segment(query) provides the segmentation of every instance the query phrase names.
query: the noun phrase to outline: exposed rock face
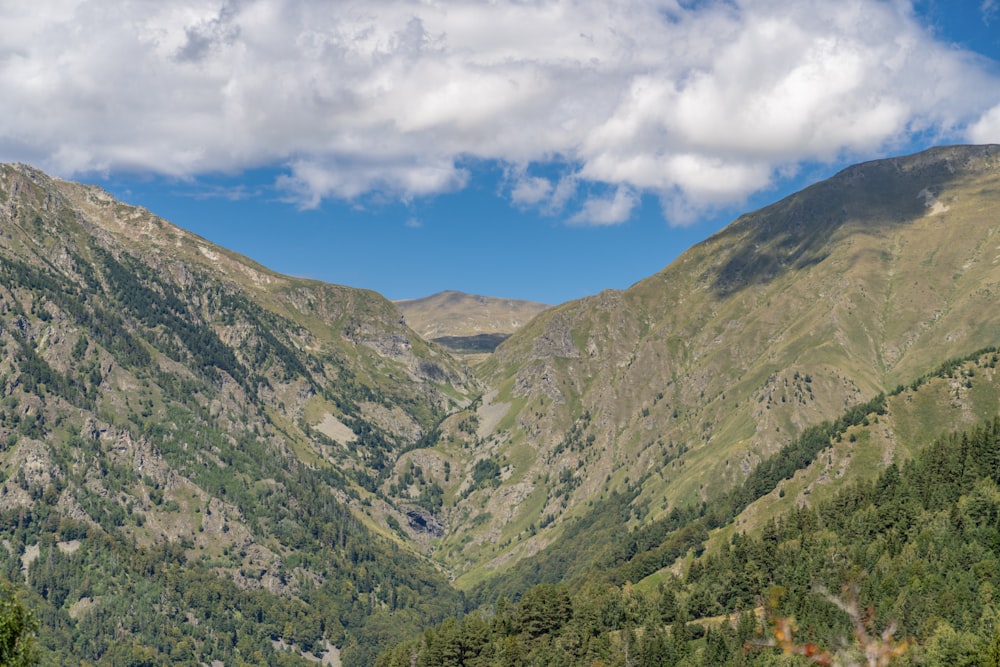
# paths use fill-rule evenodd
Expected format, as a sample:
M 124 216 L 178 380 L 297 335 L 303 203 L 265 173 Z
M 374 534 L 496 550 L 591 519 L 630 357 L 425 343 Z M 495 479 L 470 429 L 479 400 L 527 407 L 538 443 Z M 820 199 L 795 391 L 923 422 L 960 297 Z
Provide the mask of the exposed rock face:
M 440 537 L 444 535 L 445 527 L 435 516 L 426 511 L 418 509 L 410 509 L 405 512 L 409 520 L 409 527 L 416 531 L 427 534 L 432 537 Z
M 573 340 L 570 319 L 563 314 L 550 318 L 542 335 L 535 339 L 532 351 L 533 357 L 542 359 L 553 357 L 574 358 L 581 355 Z

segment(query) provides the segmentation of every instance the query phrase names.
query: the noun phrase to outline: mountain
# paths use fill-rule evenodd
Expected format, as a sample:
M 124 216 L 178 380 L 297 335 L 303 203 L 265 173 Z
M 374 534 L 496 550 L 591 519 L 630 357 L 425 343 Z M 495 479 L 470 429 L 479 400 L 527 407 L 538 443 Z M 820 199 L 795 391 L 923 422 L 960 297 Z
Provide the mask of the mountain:
M 538 314 L 550 307 L 536 302 L 466 294 L 455 291 L 445 291 L 424 298 L 394 302 L 405 317 L 408 324 L 424 338 L 440 344 L 455 352 L 466 355 L 481 355 L 492 352 L 504 340 Z
M 726 519 L 740 493 L 723 496 L 711 509 L 679 514 L 610 539 L 590 529 L 588 546 L 606 551 L 608 556 L 585 576 L 527 587 L 514 603 L 500 597 L 487 609 L 448 619 L 378 657 L 376 666 L 472 664 L 630 664 L 674 666 L 841 664 L 997 665 L 1000 658 L 1000 628 L 993 596 L 1000 562 L 1000 475 L 1000 419 L 997 415 L 996 349 L 946 364 L 910 387 L 861 411 L 851 410 L 833 423 L 798 439 L 800 446 L 824 430 L 828 446 L 807 467 L 824 473 L 794 496 L 801 475 L 771 477 L 779 487 L 753 505 L 796 499 L 749 531 L 742 517 Z M 927 438 L 911 457 L 870 471 L 870 477 L 835 487 L 830 483 L 847 450 L 874 450 L 888 419 L 897 425 L 911 416 L 894 410 L 910 403 L 941 405 L 940 394 L 952 394 L 957 385 L 959 404 L 985 388 L 995 416 L 938 438 Z M 626 577 L 653 560 L 670 561 L 681 555 L 680 563 L 632 586 Z M 712 525 L 713 537 L 707 551 L 697 545 Z M 762 468 L 783 467 L 796 457 L 783 456 Z M 746 482 L 759 483 L 769 474 L 756 469 Z M 935 410 L 937 417 L 963 417 Z M 824 498 L 808 492 L 826 489 Z
M 830 501 L 923 453 L 937 435 L 970 427 L 998 414 L 1000 391 L 994 369 L 998 322 L 1000 146 L 955 146 L 855 166 L 764 209 L 747 214 L 634 287 L 542 309 L 453 293 L 397 305 L 372 292 L 282 276 L 92 187 L 55 179 L 24 165 L 0 165 L 0 545 L 0 569 L 38 613 L 45 664 L 303 664 L 320 657 L 347 665 L 372 664 L 378 652 L 462 612 L 505 598 L 565 620 L 569 588 L 584 595 L 590 615 L 630 604 L 630 581 L 640 593 L 676 585 L 678 598 L 692 614 L 719 611 L 703 601 L 716 594 L 740 606 L 760 591 L 744 584 L 738 595 L 698 578 L 702 561 L 768 531 L 772 522 Z M 426 340 L 407 323 L 429 337 L 510 334 L 489 356 L 470 357 Z M 980 521 L 979 498 L 955 504 L 955 516 Z M 518 617 L 509 628 L 536 629 L 536 618 Z M 949 481 L 948 502 L 965 496 Z
M 913 664 L 1000 664 L 1000 627 L 992 604 L 1000 533 L 996 528 L 1000 450 L 996 291 L 1000 274 L 995 211 L 1000 207 L 1000 146 L 938 148 L 918 155 L 862 164 L 737 221 L 659 273 L 623 292 L 610 291 L 545 312 L 505 342 L 478 371 L 488 389 L 482 400 L 447 420 L 455 427 L 433 450 L 447 469 L 472 470 L 455 494 L 439 556 L 457 568 L 457 581 L 484 610 L 429 628 L 421 638 L 380 656 L 378 665 L 443 664 L 456 648 L 473 663 L 572 664 L 778 664 L 781 653 L 811 656 L 823 664 L 854 664 L 872 656 L 906 655 Z M 417 450 L 404 454 L 401 465 L 423 455 Z
M 478 383 L 463 366 L 407 329 L 396 307 L 376 293 L 282 276 L 180 229 L 145 210 L 119 203 L 100 189 L 53 179 L 25 165 L 0 166 L 0 443 L 0 513 L 4 516 L 0 562 L 9 579 L 28 583 L 40 601 L 51 662 L 167 663 L 212 656 L 227 663 L 296 664 L 295 655 L 346 646 L 345 664 L 364 664 L 377 642 L 364 633 L 390 636 L 387 618 L 396 632 L 457 608 L 460 600 L 437 570 L 401 544 L 409 516 L 375 493 L 388 465 L 430 433 L 443 416 L 478 395 Z
M 621 511 L 633 527 L 720 496 L 807 428 L 909 382 L 944 361 L 997 343 L 1000 313 L 994 306 L 1000 278 L 994 213 L 1000 206 L 1000 147 L 957 147 L 858 165 L 761 210 L 742 216 L 723 231 L 690 249 L 666 269 L 624 291 L 610 291 L 549 309 L 514 334 L 477 370 L 488 390 L 474 408 L 449 417 L 434 448 L 405 453 L 396 466 L 397 479 L 416 460 L 424 469 L 464 471 L 443 485 L 447 528 L 437 555 L 459 574 L 458 585 L 469 588 L 491 579 L 511 581 L 515 564 L 524 572 L 538 567 L 540 551 L 576 559 L 580 546 L 567 541 L 580 521 L 593 521 L 592 511 L 614 497 L 631 499 Z

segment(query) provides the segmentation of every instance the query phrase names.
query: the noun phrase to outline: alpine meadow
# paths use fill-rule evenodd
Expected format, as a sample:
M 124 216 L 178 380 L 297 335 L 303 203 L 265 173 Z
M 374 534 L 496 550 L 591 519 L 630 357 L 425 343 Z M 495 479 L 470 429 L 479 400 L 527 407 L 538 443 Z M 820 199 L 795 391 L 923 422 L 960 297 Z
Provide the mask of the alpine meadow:
M 575 665 L 1000 665 L 1000 145 L 963 145 L 859 164 L 737 220 L 635 285 L 552 306 L 450 292 L 396 303 L 375 292 L 283 275 L 89 185 L 57 179 L 25 164 L 0 165 L 0 575 L 0 651 L 9 664 L 454 666 Z

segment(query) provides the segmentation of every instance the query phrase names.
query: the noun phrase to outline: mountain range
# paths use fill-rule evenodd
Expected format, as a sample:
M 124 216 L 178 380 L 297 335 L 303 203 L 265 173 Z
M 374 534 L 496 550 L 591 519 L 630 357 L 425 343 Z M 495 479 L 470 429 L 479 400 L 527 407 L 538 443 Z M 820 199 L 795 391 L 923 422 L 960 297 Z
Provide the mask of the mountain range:
M 918 455 L 936 438 L 997 415 L 1000 393 L 990 361 L 1000 327 L 1000 217 L 1000 146 L 953 146 L 853 167 L 736 221 L 639 284 L 553 307 L 450 293 L 395 305 L 373 292 L 283 276 L 92 187 L 55 179 L 25 165 L 0 166 L 0 515 L 0 566 L 40 615 L 44 661 L 51 664 L 302 664 L 312 658 L 371 665 L 376 654 L 449 617 L 550 585 L 594 579 L 651 590 L 744 534 L 757 535 L 776 517 L 817 505 Z

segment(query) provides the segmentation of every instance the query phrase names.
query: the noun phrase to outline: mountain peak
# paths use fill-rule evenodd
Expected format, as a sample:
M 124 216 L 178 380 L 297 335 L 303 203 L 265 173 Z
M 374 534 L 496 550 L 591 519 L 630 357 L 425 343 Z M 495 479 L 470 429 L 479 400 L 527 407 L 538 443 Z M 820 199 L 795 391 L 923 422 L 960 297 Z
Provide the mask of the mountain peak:
M 802 269 L 821 261 L 828 255 L 830 245 L 847 233 L 891 233 L 894 228 L 923 218 L 944 206 L 940 201 L 947 191 L 971 179 L 996 176 L 1000 168 L 1000 145 L 972 146 L 961 145 L 936 148 L 913 155 L 876 160 L 848 167 L 826 180 L 808 187 L 764 208 L 744 215 L 708 240 L 713 256 L 727 258 L 720 266 L 713 265 L 705 275 L 718 293 L 725 294 L 768 281 L 786 270 Z
M 547 309 L 547 305 L 529 301 L 469 294 L 457 291 L 443 291 L 423 298 L 395 302 L 411 327 L 426 339 L 435 341 L 455 351 L 479 354 L 492 351 L 497 345 L 539 313 Z

